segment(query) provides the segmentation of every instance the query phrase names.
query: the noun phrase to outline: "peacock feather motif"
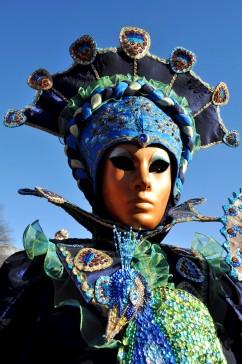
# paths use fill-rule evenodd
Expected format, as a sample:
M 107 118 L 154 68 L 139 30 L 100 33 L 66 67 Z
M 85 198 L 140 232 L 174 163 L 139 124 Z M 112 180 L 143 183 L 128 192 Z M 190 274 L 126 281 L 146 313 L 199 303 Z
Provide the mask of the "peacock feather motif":
M 114 228 L 114 242 L 121 261 L 121 268 L 111 275 L 103 275 L 98 278 L 95 285 L 95 298 L 98 303 L 108 308 L 108 322 L 106 330 L 106 339 L 109 343 L 114 338 L 121 340 L 118 356 L 119 363 L 126 364 L 171 364 L 176 363 L 189 364 L 226 363 L 217 337 L 212 319 L 205 306 L 200 301 L 184 290 L 176 289 L 171 285 L 159 285 L 151 283 L 153 279 L 149 279 L 149 271 L 145 269 L 138 270 L 143 266 L 135 264 L 135 251 L 143 240 L 131 230 L 122 234 Z

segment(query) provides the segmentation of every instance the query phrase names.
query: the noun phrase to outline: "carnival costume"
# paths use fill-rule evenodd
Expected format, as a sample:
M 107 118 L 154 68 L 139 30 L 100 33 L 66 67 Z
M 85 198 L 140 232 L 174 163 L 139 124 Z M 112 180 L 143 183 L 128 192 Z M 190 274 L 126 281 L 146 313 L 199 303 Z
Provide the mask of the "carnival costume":
M 70 50 L 74 63 L 67 71 L 52 75 L 44 69 L 37 70 L 28 79 L 29 85 L 38 91 L 34 103 L 19 111 L 10 109 L 5 118 L 5 124 L 10 127 L 28 124 L 64 138 L 65 150 L 74 178 L 93 208 L 93 213 L 89 213 L 72 204 L 59 195 L 41 188 L 19 190 L 21 194 L 43 197 L 66 211 L 93 234 L 93 239 L 69 239 L 62 230 L 52 239 L 48 239 L 37 221 L 27 227 L 23 237 L 25 252 L 16 253 L 6 261 L 1 271 L 1 342 L 7 344 L 10 340 L 13 347 L 9 362 L 17 363 L 50 362 L 69 363 L 166 363 L 199 364 L 240 363 L 241 322 L 242 200 L 242 192 L 234 193 L 220 218 L 207 217 L 198 213 L 194 206 L 203 200 L 194 199 L 177 206 L 188 165 L 197 149 L 223 142 L 235 148 L 239 143 L 238 132 L 226 130 L 218 108 L 228 102 L 229 94 L 226 84 L 221 82 L 213 89 L 192 71 L 196 59 L 193 53 L 184 48 L 176 48 L 168 59 L 162 59 L 149 53 L 150 37 L 146 31 L 133 27 L 125 27 L 120 32 L 120 48 L 99 49 L 91 37 L 85 34 L 71 45 Z M 102 163 L 109 150 L 120 143 L 131 143 L 143 147 L 155 145 L 166 149 L 173 160 L 174 176 L 173 190 L 164 218 L 155 230 L 133 231 L 107 216 L 98 184 Z M 222 247 L 214 240 L 198 234 L 191 250 L 159 244 L 174 224 L 188 221 L 220 221 L 226 241 Z

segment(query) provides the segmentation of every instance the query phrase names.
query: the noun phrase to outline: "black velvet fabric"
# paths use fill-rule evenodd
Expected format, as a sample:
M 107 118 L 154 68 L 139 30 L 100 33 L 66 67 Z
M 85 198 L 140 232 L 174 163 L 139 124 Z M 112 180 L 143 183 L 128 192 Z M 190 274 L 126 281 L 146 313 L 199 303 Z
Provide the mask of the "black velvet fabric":
M 35 102 L 35 107 L 27 107 L 24 112 L 27 117 L 27 124 L 44 130 L 59 136 L 63 136 L 64 127 L 59 125 L 59 117 L 67 104 L 68 100 L 76 95 L 80 87 L 86 88 L 90 84 L 96 80 L 93 70 L 91 65 L 86 65 L 74 64 L 64 72 L 53 74 L 53 90 L 43 91 L 39 94 Z M 193 113 L 197 112 L 200 108 L 211 101 L 212 91 L 207 88 L 201 81 L 191 73 L 189 72 L 182 74 L 178 74 L 175 82 L 173 88 L 177 95 L 186 98 Z M 118 74 L 133 74 L 133 69 L 134 65 L 133 60 L 126 55 L 121 48 L 114 52 L 98 53 L 93 63 L 100 77 L 107 76 L 112 76 Z M 196 128 L 201 137 L 201 144 L 206 145 L 216 142 L 221 141 L 225 133 L 219 121 L 217 111 L 217 107 L 211 104 L 205 111 L 195 117 Z M 169 63 L 164 63 L 147 55 L 145 57 L 137 61 L 137 72 L 139 76 L 143 76 L 148 80 L 152 79 L 166 84 L 170 83 L 174 75 Z

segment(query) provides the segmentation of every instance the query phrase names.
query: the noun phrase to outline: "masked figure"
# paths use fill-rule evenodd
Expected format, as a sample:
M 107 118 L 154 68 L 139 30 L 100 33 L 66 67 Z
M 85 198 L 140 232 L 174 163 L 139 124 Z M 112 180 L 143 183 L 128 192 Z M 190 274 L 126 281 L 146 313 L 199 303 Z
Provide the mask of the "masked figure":
M 214 363 L 239 363 L 241 359 L 241 237 L 242 193 L 235 193 L 224 208 L 225 215 L 219 219 L 198 214 L 194 206 L 202 201 L 195 199 L 178 205 L 186 170 L 196 151 L 222 142 L 235 148 L 239 143 L 237 131 L 227 131 L 220 116 L 219 107 L 228 102 L 229 95 L 226 83 L 220 83 L 213 89 L 192 71 L 196 59 L 193 53 L 184 48 L 175 48 L 168 60 L 149 54 L 150 36 L 145 30 L 127 26 L 120 32 L 120 46 L 116 48 L 99 49 L 91 36 L 84 35 L 71 45 L 70 50 L 74 63 L 67 71 L 52 75 L 44 69 L 37 70 L 28 78 L 28 84 L 39 92 L 33 104 L 19 111 L 10 110 L 4 119 L 7 126 L 31 125 L 63 138 L 68 162 L 74 178 L 93 208 L 93 213 L 89 213 L 72 204 L 59 195 L 41 188 L 19 190 L 21 194 L 39 196 L 62 208 L 93 234 L 91 239 L 69 238 L 66 230 L 60 230 L 53 239 L 48 239 L 37 221 L 27 227 L 24 233 L 25 252 L 19 252 L 8 258 L 1 270 L 1 341 L 3 348 L 11 343 L 12 349 L 8 356 L 11 363 L 120 363 L 126 364 L 163 363 L 203 364 Z M 191 250 L 162 244 L 162 240 L 175 224 L 189 221 L 221 221 L 226 242 L 223 246 L 204 236 L 198 234 Z

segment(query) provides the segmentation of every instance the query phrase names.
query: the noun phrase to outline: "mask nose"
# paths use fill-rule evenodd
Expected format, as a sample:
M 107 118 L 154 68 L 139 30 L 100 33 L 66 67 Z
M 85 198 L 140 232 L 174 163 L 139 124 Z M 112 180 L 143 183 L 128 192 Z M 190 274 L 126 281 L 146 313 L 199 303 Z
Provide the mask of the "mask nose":
M 149 166 L 145 164 L 147 163 L 142 163 L 142 164 L 136 167 L 136 172 L 134 178 L 134 189 L 137 191 L 143 191 L 150 190 L 151 188 L 151 181 L 150 179 Z

